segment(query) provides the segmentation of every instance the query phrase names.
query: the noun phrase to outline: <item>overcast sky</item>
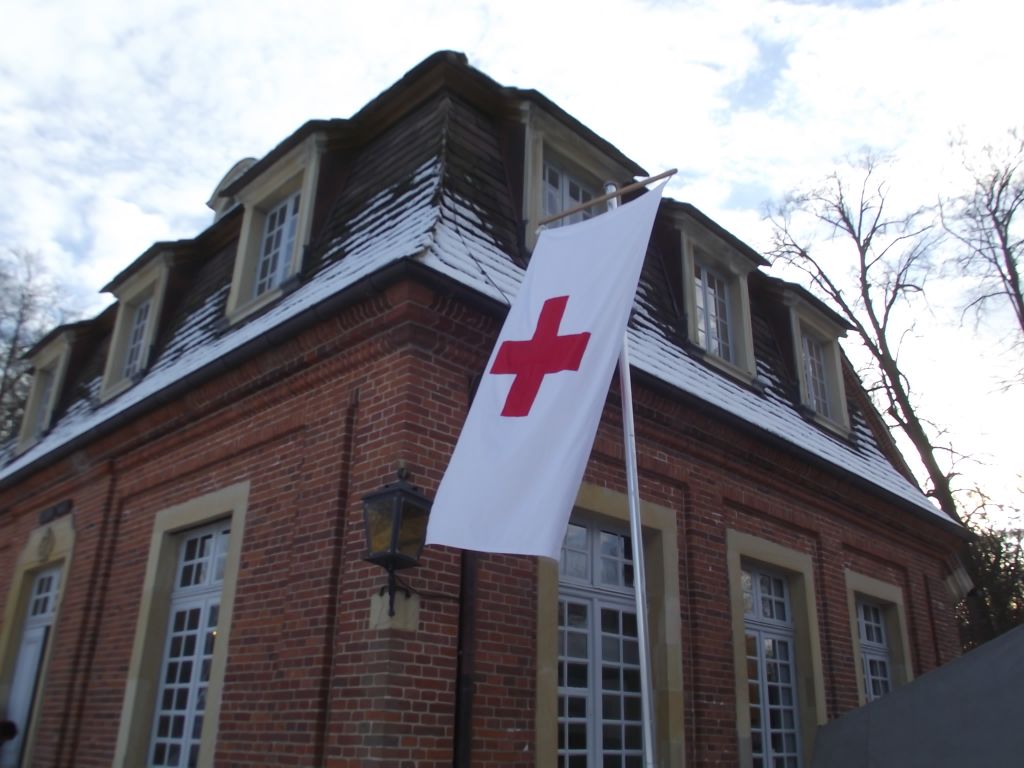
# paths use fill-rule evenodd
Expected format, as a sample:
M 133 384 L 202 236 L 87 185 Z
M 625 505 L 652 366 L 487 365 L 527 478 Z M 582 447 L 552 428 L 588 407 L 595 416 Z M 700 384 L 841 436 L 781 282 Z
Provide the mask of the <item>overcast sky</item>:
M 471 64 L 503 84 L 539 90 L 652 172 L 679 167 L 667 194 L 697 206 L 756 248 L 766 250 L 770 231 L 762 219 L 765 202 L 821 179 L 846 157 L 866 147 L 895 155 L 900 163 L 890 171 L 898 199 L 927 204 L 964 182 L 948 139 L 961 133 L 978 147 L 1024 121 L 1019 88 L 1019 24 L 1004 0 L 864 0 L 764 2 L 760 0 L 623 0 L 412 3 L 389 2 L 224 0 L 189 2 L 90 0 L 2 0 L 3 36 L 0 55 L 0 245 L 37 251 L 72 282 L 92 311 L 110 301 L 97 290 L 155 241 L 192 237 L 213 221 L 205 202 L 223 175 L 238 158 L 263 155 L 309 118 L 348 117 L 434 50 L 463 50 Z M 911 376 L 925 416 L 950 429 L 954 444 L 988 462 L 988 468 L 963 467 L 1009 502 L 1021 467 L 1018 444 L 1024 388 L 1001 394 L 998 381 L 1013 369 L 999 340 L 1010 324 L 998 319 L 984 328 L 958 327 L 954 282 L 935 290 L 931 313 L 918 326 L 925 339 L 906 341 Z

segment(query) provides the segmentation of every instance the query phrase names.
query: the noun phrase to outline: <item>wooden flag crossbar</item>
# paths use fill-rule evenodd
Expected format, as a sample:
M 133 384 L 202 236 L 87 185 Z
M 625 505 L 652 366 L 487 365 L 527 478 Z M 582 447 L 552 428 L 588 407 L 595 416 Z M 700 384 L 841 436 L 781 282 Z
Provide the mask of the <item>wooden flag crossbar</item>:
M 620 189 L 617 189 L 555 214 L 545 217 L 538 222 L 538 229 L 552 222 L 579 212 L 642 188 L 649 184 L 673 176 L 678 170 L 674 168 L 656 175 L 631 183 Z

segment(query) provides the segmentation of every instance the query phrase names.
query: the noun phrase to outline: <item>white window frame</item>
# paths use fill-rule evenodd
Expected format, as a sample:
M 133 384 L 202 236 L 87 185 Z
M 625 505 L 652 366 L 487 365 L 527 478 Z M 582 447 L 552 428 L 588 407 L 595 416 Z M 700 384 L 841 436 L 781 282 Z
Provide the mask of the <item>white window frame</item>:
M 803 365 L 803 371 L 807 403 L 810 408 L 825 418 L 831 418 L 833 411 L 828 373 L 827 341 L 819 337 L 805 327 L 801 325 L 801 350 Z
M 569 524 L 559 564 L 558 746 L 559 760 L 572 767 L 581 759 L 588 765 L 601 765 L 611 749 L 627 765 L 642 759 L 642 737 L 639 647 L 636 638 L 636 613 L 629 534 L 619 528 L 589 520 L 575 519 Z M 586 626 L 570 625 L 569 618 L 573 606 L 577 615 L 586 614 Z M 571 686 L 570 679 L 581 672 L 586 675 L 586 686 Z M 603 740 L 617 729 L 618 747 L 606 747 Z M 606 677 L 617 672 L 618 686 L 606 686 Z M 615 617 L 614 630 L 605 626 L 606 617 Z M 583 569 L 570 565 L 570 560 Z
M 175 259 L 170 251 L 158 252 L 132 275 L 105 288 L 117 297 L 118 309 L 105 364 L 100 394 L 101 401 L 105 401 L 130 388 L 151 363 L 150 356 L 158 331 L 159 319 L 162 314 L 170 274 Z
M 24 451 L 36 443 L 52 425 L 53 414 L 59 400 L 70 357 L 71 345 L 71 331 L 66 331 L 59 334 L 31 357 L 30 363 L 35 372 L 23 415 L 22 423 L 18 439 L 18 450 Z
M 38 439 L 48 427 L 52 413 L 54 391 L 56 387 L 56 373 L 54 365 L 36 370 L 34 383 L 38 390 L 35 403 L 32 403 L 32 408 L 26 408 L 27 435 L 33 440 Z
M 201 729 L 217 631 L 217 623 L 223 587 L 224 566 L 230 535 L 230 519 L 177 534 L 177 565 L 173 590 L 169 599 L 169 607 L 149 749 L 148 766 L 161 767 L 195 764 L 201 744 Z M 190 544 L 208 539 L 210 550 L 205 558 L 186 561 L 186 553 Z M 199 621 L 194 628 L 176 626 L 179 615 L 187 618 L 191 611 L 198 612 Z M 186 579 L 186 568 L 190 577 L 201 568 L 204 572 L 199 580 Z M 185 694 L 185 702 L 175 702 L 181 693 Z M 185 650 L 190 640 L 194 645 L 192 652 Z M 186 681 L 178 678 L 183 672 L 188 675 Z M 179 760 L 171 761 L 171 754 L 178 754 Z M 197 721 L 200 733 L 195 733 Z
M 575 174 L 567 170 L 560 164 L 552 160 L 545 160 L 542 183 L 544 192 L 542 216 L 547 217 L 575 207 L 599 196 L 596 188 Z M 548 226 L 556 227 L 589 219 L 598 211 L 594 206 L 551 222 Z M 552 184 L 552 178 L 557 179 L 557 186 Z M 577 192 L 573 194 L 574 187 Z
M 653 687 L 655 729 L 659 736 L 658 761 L 665 768 L 682 768 L 687 751 L 685 730 L 673 725 L 684 721 L 683 657 L 680 605 L 679 536 L 677 510 L 641 500 L 640 515 L 644 528 L 647 597 L 650 613 L 652 666 L 657 672 Z M 538 768 L 556 768 L 558 761 L 558 608 L 560 592 L 559 562 L 541 557 L 537 564 L 536 658 L 534 733 L 535 762 Z M 611 530 L 623 531 L 629 528 L 629 504 L 626 496 L 607 487 L 584 482 L 578 492 L 573 516 L 575 521 L 591 520 L 613 526 Z
M 310 238 L 314 205 L 325 138 L 316 132 L 300 142 L 237 192 L 235 197 L 244 210 L 226 312 L 229 323 L 237 322 L 281 296 L 283 284 L 300 270 L 303 252 Z M 295 228 L 290 247 L 277 254 L 278 263 L 269 282 L 261 283 L 259 274 L 268 219 L 281 204 L 298 198 L 298 210 L 294 222 L 289 217 L 286 226 Z
M 784 574 L 746 562 L 741 571 L 745 607 L 744 618 L 745 650 L 748 690 L 751 694 L 748 704 L 750 713 L 751 757 L 753 768 L 799 768 L 802 764 L 800 710 L 795 630 L 788 578 Z M 755 690 L 759 695 L 755 702 L 752 694 Z M 750 673 L 752 664 L 755 673 L 752 678 Z
M 734 346 L 732 342 L 733 335 L 734 317 L 732 310 L 728 280 L 716 270 L 699 261 L 694 261 L 694 322 L 698 345 L 708 352 L 731 363 L 735 362 Z
M 123 376 L 128 379 L 132 378 L 142 369 L 147 336 L 148 319 L 152 308 L 153 301 L 151 296 L 146 296 L 133 307 L 128 341 L 125 353 Z
M 888 646 L 884 615 L 884 608 L 880 605 L 862 598 L 857 601 L 858 623 L 864 690 L 867 701 L 873 701 L 889 693 L 892 688 L 891 659 Z
M 294 251 L 298 215 L 301 201 L 301 191 L 296 191 L 270 208 L 264 220 L 263 234 L 260 242 L 256 276 L 252 298 L 256 299 L 262 294 L 277 288 L 288 278 L 291 262 L 291 255 Z

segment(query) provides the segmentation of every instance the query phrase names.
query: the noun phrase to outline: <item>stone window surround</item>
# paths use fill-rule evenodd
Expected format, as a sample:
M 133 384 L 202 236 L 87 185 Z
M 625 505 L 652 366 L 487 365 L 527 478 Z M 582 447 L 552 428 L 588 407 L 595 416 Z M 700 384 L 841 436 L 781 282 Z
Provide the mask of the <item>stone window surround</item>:
M 756 536 L 730 529 L 726 533 L 729 598 L 732 626 L 736 720 L 740 766 L 749 767 L 752 763 L 749 695 L 747 689 L 745 646 L 745 616 L 741 576 L 742 566 L 746 561 L 787 576 L 795 639 L 801 749 L 805 762 L 812 756 L 816 727 L 826 722 L 825 691 L 813 571 L 813 561 L 811 556 Z
M 198 762 L 199 768 L 213 767 L 225 672 L 248 501 L 249 483 L 244 481 L 163 510 L 155 515 L 129 666 L 114 757 L 112 765 L 121 768 L 146 764 L 154 715 L 155 698 L 159 685 L 159 673 L 162 664 L 171 593 L 177 566 L 177 533 L 230 517 L 231 532 L 222 588 L 217 642 L 214 647 Z
M 532 251 L 537 241 L 537 222 L 543 217 L 544 165 L 546 160 L 590 186 L 600 195 L 607 180 L 618 182 L 634 178 L 631 171 L 613 161 L 568 127 L 530 102 L 522 104 L 522 119 L 525 126 L 524 158 L 523 211 L 526 248 Z M 602 210 L 598 205 L 596 212 Z
M 18 451 L 23 451 L 35 444 L 51 425 L 54 410 L 59 400 L 70 357 L 71 345 L 70 332 L 62 332 L 32 356 L 30 363 L 35 372 L 24 412 L 18 439 Z M 48 395 L 47 402 L 40 402 L 41 396 L 39 384 L 41 380 L 39 373 L 46 371 L 53 379 Z M 37 423 L 41 423 L 38 431 L 32 428 Z
M 0 702 L 7 703 L 17 654 L 19 649 L 31 589 L 35 575 L 39 571 L 58 566 L 62 567 L 62 575 L 53 615 L 51 637 L 57 630 L 62 602 L 68 577 L 75 536 L 72 516 L 68 515 L 38 527 L 31 532 L 16 561 L 3 614 L 3 627 L 0 631 Z M 35 731 L 41 707 L 38 701 L 22 740 L 24 765 L 31 765 Z M 55 644 L 51 639 L 40 662 L 37 691 L 43 691 L 51 654 Z
M 902 589 L 895 585 L 846 569 L 845 577 L 848 606 L 859 703 L 863 705 L 868 702 L 867 693 L 864 689 L 863 663 L 860 642 L 857 609 L 858 598 L 863 598 L 882 608 L 889 655 L 891 688 L 896 688 L 913 680 L 913 675 L 906 612 Z
M 697 305 L 695 269 L 697 264 L 713 271 L 727 282 L 730 340 L 734 359 L 727 360 L 707 351 L 703 359 L 746 383 L 752 382 L 757 372 L 753 346 L 751 313 L 747 280 L 749 274 L 758 268 L 750 260 L 713 236 L 699 231 L 692 224 L 686 223 L 679 228 L 681 241 L 684 305 L 687 316 L 687 331 L 690 342 L 696 347 L 703 349 L 699 342 L 697 319 L 694 314 Z
M 785 300 L 790 309 L 790 318 L 796 369 L 801 403 L 815 421 L 845 437 L 849 437 L 849 418 L 842 367 L 842 357 L 838 340 L 845 335 L 845 329 L 830 321 L 804 301 L 791 295 Z M 827 417 L 810 407 L 802 340 L 805 333 L 809 333 L 821 343 L 825 354 L 826 375 L 832 416 Z
M 100 395 L 100 401 L 106 401 L 132 386 L 135 378 L 124 376 L 125 360 L 128 349 L 136 308 L 148 298 L 150 303 L 138 366 L 138 373 L 144 372 L 150 363 L 150 355 L 157 333 L 173 258 L 169 252 L 164 252 L 152 260 L 136 273 L 112 290 L 118 301 L 118 310 L 105 365 Z
M 683 722 L 683 694 L 677 523 L 674 510 L 641 500 L 641 517 L 644 529 L 650 632 L 652 644 L 652 677 L 655 682 L 654 706 L 659 764 L 675 768 L 681 768 L 685 752 L 684 729 L 668 726 Z M 540 768 L 554 768 L 557 756 L 557 701 L 559 566 L 557 561 L 538 557 L 537 676 L 537 701 L 535 721 L 536 747 L 535 764 Z M 626 495 L 584 482 L 577 496 L 574 514 L 593 519 L 605 518 L 618 526 L 628 525 L 628 501 Z

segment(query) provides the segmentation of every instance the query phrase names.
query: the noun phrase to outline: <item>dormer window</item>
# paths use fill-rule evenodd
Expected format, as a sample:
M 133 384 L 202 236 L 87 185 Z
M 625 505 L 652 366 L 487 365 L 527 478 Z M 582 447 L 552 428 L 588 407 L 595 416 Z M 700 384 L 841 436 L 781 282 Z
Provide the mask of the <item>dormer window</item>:
M 644 169 L 633 163 L 611 146 L 564 114 L 560 115 L 554 106 L 527 99 L 521 103 L 523 125 L 525 130 L 522 200 L 522 214 L 525 225 L 525 243 L 528 250 L 536 245 L 538 221 L 587 202 L 599 196 L 604 183 L 608 181 L 620 183 L 645 174 Z M 585 220 L 604 212 L 604 206 L 596 206 L 549 223 L 544 226 L 556 227 Z
M 845 328 L 836 321 L 828 317 L 825 311 L 811 304 L 811 300 L 791 292 L 789 298 L 792 330 L 801 404 L 807 414 L 826 426 L 844 433 L 849 424 L 842 373 L 842 360 L 838 342 L 839 337 L 845 334 Z
M 25 450 L 39 440 L 51 426 L 53 416 L 60 394 L 60 385 L 66 372 L 71 346 L 71 332 L 64 330 L 40 347 L 31 357 L 31 364 L 35 371 L 25 408 L 18 440 L 18 450 Z
M 26 409 L 25 416 L 26 436 L 30 442 L 34 442 L 43 434 L 48 426 L 52 412 L 52 398 L 55 387 L 56 376 L 53 366 L 37 370 L 34 383 L 36 390 L 36 401 L 31 407 Z
M 231 287 L 227 304 L 227 315 L 230 322 L 236 322 L 265 306 L 280 296 L 287 283 L 301 268 L 303 250 L 309 239 L 313 218 L 312 202 L 315 198 L 323 140 L 321 134 L 313 134 L 292 148 L 251 179 L 244 175 L 238 180 L 242 187 L 230 191 L 244 209 Z
M 163 251 L 143 258 L 130 274 L 117 277 L 106 289 L 118 298 L 118 309 L 107 357 L 100 394 L 100 400 L 106 400 L 129 388 L 149 366 L 151 353 L 156 340 L 160 316 L 173 257 L 169 251 Z
M 706 361 L 741 379 L 752 380 L 755 370 L 747 277 L 758 266 L 750 257 L 704 227 L 692 216 L 680 216 L 679 222 L 681 226 L 683 293 L 683 304 L 687 318 L 687 332 L 690 343 L 704 352 Z
M 572 208 L 589 201 L 597 196 L 590 186 L 565 170 L 550 162 L 546 162 L 544 168 L 544 180 L 543 215 L 547 217 Z M 553 222 L 549 226 L 559 226 L 565 224 L 578 222 L 590 218 L 595 212 L 591 209 L 586 209 Z

